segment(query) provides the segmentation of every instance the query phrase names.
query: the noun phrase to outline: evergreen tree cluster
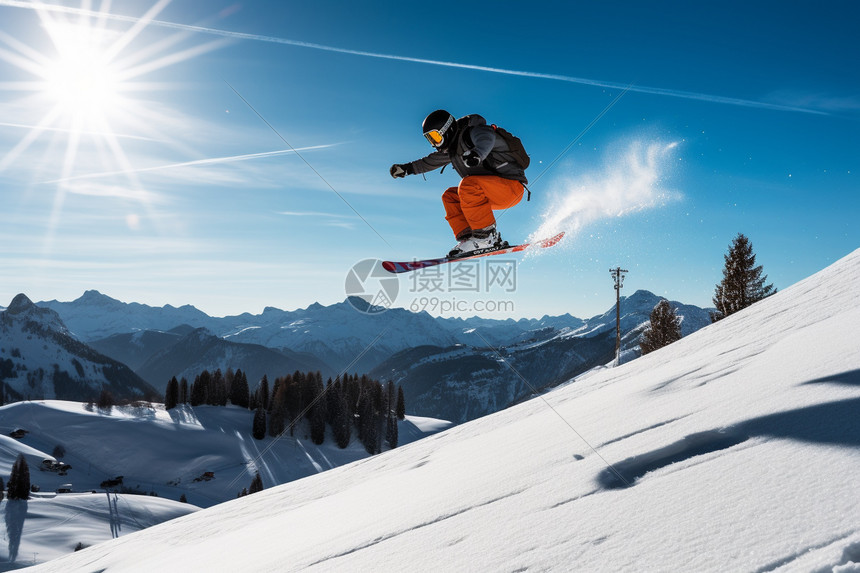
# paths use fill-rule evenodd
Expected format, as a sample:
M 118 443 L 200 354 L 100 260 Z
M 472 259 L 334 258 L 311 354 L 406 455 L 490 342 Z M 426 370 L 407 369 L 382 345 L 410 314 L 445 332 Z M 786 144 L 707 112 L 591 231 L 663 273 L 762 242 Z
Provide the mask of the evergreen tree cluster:
M 297 428 L 309 434 L 311 440 L 318 445 L 325 443 L 327 427 L 339 448 L 347 448 L 354 434 L 370 454 L 380 453 L 384 442 L 392 449 L 398 446 L 398 420 L 405 419 L 405 402 L 402 388 L 390 382 L 385 385 L 364 375 L 348 375 L 324 382 L 320 372 L 297 372 L 277 378 L 271 386 L 265 375 L 254 392 L 250 392 L 245 374 L 239 369 L 235 373 L 229 367 L 225 375 L 219 369 L 212 373 L 206 370 L 197 375 L 190 387 L 184 377 L 180 382 L 174 377 L 168 382 L 165 394 L 165 408 L 169 410 L 181 404 L 226 406 L 228 402 L 254 411 L 251 435 L 261 441 L 265 436 L 278 437 L 288 432 L 293 437 Z
M 267 431 L 270 436 L 276 437 L 288 432 L 290 436 L 294 436 L 297 425 L 304 421 L 309 429 L 311 440 L 318 445 L 324 443 L 328 426 L 337 445 L 342 448 L 347 448 L 354 433 L 370 454 L 381 452 L 384 439 L 392 449 L 397 446 L 397 419 L 405 418 L 405 407 L 402 389 L 389 382 L 387 386 L 364 375 L 347 375 L 343 378 L 329 379 L 324 386 L 320 373 L 296 373 L 275 380 L 267 408 L 263 409 L 264 395 L 262 383 L 256 397 L 259 411 L 264 411 L 267 418 Z M 262 422 L 258 413 L 255 417 L 254 436 L 260 435 L 262 428 Z
M 168 383 L 165 394 L 165 409 L 170 410 L 181 404 L 188 404 L 192 406 L 207 405 L 226 406 L 228 402 L 238 406 L 246 408 L 250 408 L 250 393 L 246 375 L 240 369 L 235 372 L 229 367 L 225 374 L 218 368 L 213 374 L 206 370 L 197 375 L 189 388 L 188 382 L 184 377 L 180 382 L 174 375 Z
M 256 472 L 255 476 L 252 480 L 250 488 L 245 488 L 239 493 L 237 497 L 242 497 L 256 493 L 264 489 L 263 483 L 259 472 Z
M 744 234 L 740 233 L 733 239 L 724 258 L 723 279 L 716 285 L 713 300 L 716 310 L 710 313 L 711 322 L 716 322 L 776 293 L 777 289 L 771 284 L 767 284 L 767 275 L 763 274 L 763 265 L 756 265 L 756 259 L 751 242 Z M 681 321 L 673 307 L 663 298 L 650 313 L 650 324 L 641 335 L 640 342 L 640 351 L 644 355 L 681 339 Z

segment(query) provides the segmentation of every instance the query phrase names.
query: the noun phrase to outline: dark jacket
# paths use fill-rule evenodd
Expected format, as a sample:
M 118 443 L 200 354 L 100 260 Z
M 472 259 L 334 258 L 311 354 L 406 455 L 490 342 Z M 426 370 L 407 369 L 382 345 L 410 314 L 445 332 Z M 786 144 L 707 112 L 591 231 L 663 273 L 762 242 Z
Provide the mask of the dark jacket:
M 523 169 L 517 164 L 510 152 L 507 143 L 502 137 L 497 136 L 493 127 L 487 125 L 485 120 L 481 115 L 473 114 L 459 119 L 456 140 L 444 151 L 436 151 L 410 164 L 414 173 L 425 173 L 451 164 L 457 173 L 462 177 L 473 175 L 495 175 L 508 179 L 517 180 L 524 184 L 528 182 Z M 465 163 L 463 156 L 468 151 L 477 155 L 482 161 L 474 167 L 468 167 Z

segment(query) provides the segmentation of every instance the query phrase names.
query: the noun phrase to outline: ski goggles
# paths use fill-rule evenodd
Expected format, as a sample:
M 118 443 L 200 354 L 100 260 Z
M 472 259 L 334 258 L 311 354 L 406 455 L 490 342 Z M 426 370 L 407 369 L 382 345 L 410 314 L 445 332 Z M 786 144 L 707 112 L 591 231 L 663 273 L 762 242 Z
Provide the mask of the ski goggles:
M 435 149 L 440 147 L 444 141 L 445 132 L 450 128 L 453 121 L 453 116 L 450 116 L 446 122 L 441 128 L 430 130 L 424 133 L 425 137 Z
M 433 147 L 439 147 L 444 140 L 444 136 L 441 130 L 434 129 L 424 133 L 425 137 Z

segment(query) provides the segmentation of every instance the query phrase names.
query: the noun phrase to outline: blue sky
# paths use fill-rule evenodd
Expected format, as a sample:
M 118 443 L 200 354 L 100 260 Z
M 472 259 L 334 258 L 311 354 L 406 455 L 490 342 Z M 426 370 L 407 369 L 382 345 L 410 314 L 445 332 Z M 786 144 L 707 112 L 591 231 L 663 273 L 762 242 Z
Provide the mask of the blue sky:
M 582 317 L 598 314 L 615 303 L 609 267 L 629 269 L 623 294 L 642 288 L 681 302 L 709 306 L 729 243 L 739 231 L 749 236 L 770 280 L 783 289 L 860 247 L 860 134 L 860 77 L 855 66 L 860 43 L 854 28 L 860 9 L 855 2 L 732 2 L 703 5 L 687 2 L 385 3 L 317 2 L 54 2 L 37 9 L 29 1 L 0 1 L 0 306 L 22 291 L 35 300 L 71 300 L 92 288 L 116 298 L 159 306 L 191 304 L 213 315 L 258 313 L 266 306 L 290 309 L 342 301 L 349 269 L 364 258 L 405 260 L 443 255 L 453 244 L 440 201 L 441 192 L 459 181 L 452 169 L 395 181 L 387 174 L 390 164 L 419 158 L 431 150 L 419 131 L 424 115 L 440 107 L 459 115 L 477 112 L 521 137 L 531 155 L 532 200 L 497 216 L 503 237 L 514 243 L 555 230 L 567 230 L 566 242 L 539 255 L 515 259 L 515 283 L 488 285 L 485 261 L 463 271 L 474 277 L 467 289 L 456 277 L 401 277 L 396 305 L 438 314 L 529 317 L 567 313 Z

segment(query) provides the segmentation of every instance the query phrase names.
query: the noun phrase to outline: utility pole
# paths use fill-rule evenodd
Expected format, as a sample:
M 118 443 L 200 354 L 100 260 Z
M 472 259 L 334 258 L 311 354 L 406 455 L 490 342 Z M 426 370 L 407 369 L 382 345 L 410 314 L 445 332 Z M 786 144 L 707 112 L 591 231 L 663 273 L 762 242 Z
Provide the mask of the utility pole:
M 624 273 L 630 272 L 617 266 L 615 269 L 610 269 L 610 272 L 614 280 L 614 286 L 616 293 L 616 351 L 615 365 L 620 365 L 620 348 L 621 344 L 620 323 L 620 291 L 623 285 Z

